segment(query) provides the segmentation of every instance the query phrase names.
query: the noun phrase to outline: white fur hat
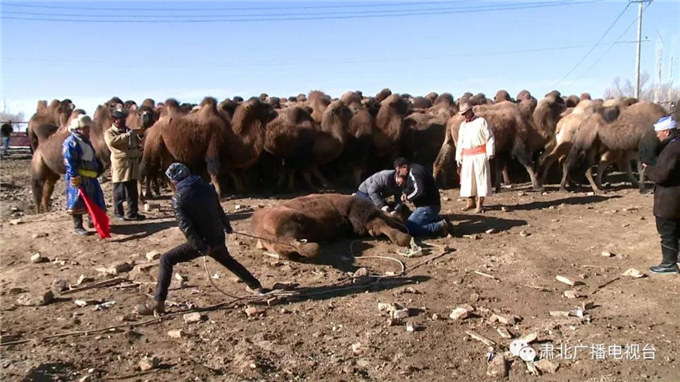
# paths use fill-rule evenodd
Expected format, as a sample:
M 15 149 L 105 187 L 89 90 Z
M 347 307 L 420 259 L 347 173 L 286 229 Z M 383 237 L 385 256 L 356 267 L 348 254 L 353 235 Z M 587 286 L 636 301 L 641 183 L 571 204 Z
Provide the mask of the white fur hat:
M 92 126 L 92 119 L 88 116 L 84 114 L 80 114 L 82 115 L 79 115 L 70 122 L 68 126 L 68 130 L 71 132 L 88 126 Z
M 668 117 L 663 117 L 658 120 L 654 125 L 654 130 L 657 131 L 661 131 L 675 129 L 677 128 L 677 123 L 673 118 L 672 116 L 666 116 Z

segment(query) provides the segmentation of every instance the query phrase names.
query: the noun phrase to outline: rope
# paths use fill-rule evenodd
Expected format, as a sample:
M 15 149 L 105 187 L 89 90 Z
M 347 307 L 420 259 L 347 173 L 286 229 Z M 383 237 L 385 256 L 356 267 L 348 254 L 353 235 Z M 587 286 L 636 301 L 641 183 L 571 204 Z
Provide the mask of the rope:
M 225 292 L 218 287 L 213 280 L 208 269 L 207 264 L 206 256 L 202 256 L 203 258 L 203 263 L 207 278 L 216 290 L 224 295 L 233 299 L 232 303 L 233 302 L 240 300 L 246 299 L 251 296 L 245 296 L 241 297 L 235 296 Z
M 234 234 L 252 238 L 266 241 L 270 242 L 289 246 L 297 251 L 297 248 L 292 244 L 274 240 L 246 233 L 234 231 L 231 233 Z M 301 242 L 306 242 L 306 240 L 302 238 Z

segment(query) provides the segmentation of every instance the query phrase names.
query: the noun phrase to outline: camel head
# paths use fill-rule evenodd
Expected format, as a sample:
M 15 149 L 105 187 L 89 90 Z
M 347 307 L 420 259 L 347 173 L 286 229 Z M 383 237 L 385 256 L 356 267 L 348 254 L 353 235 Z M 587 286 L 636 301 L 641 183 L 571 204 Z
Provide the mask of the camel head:
M 429 93 L 424 96 L 424 97 L 434 104 L 439 97 L 438 93 L 434 92 L 429 92 Z
M 385 88 L 376 94 L 375 98 L 378 103 L 382 103 L 383 99 L 384 100 L 391 95 L 392 95 L 392 91 L 388 88 Z
M 108 107 L 109 111 L 112 112 L 116 110 L 117 108 L 121 108 L 124 104 L 124 102 L 118 97 L 114 96 L 104 104 L 106 105 L 104 106 Z
M 151 107 L 147 106 L 138 107 L 135 105 L 128 110 L 128 116 L 126 121 L 126 125 L 132 128 L 136 127 L 140 129 L 145 130 L 152 126 L 158 119 L 158 115 L 155 110 Z
M 532 120 L 537 130 L 544 138 L 549 139 L 554 133 L 561 114 L 566 108 L 564 101 L 561 97 L 555 97 L 551 95 L 539 101 L 532 114 Z
M 578 105 L 581 100 L 578 96 L 574 95 L 569 95 L 565 100 L 565 104 L 567 108 L 572 107 L 576 107 L 574 106 Z
M 154 100 L 150 98 L 146 98 L 142 103 L 141 106 L 145 106 L 150 108 L 153 109 L 156 107 L 155 101 Z
M 505 101 L 513 101 L 509 94 L 506 90 L 498 90 L 495 95 L 494 98 L 494 103 L 497 103 Z
M 349 107 L 341 100 L 337 100 L 332 102 L 326 109 L 324 112 L 322 120 L 322 126 L 327 129 L 331 129 L 334 127 L 340 128 L 344 131 L 347 131 L 347 127 L 353 115 L 353 114 Z
M 46 111 L 48 107 L 47 102 L 46 100 L 39 100 L 37 106 L 36 110 L 37 112 L 41 112 Z
M 585 92 L 581 94 L 580 99 L 583 100 L 592 100 L 591 95 L 589 93 Z
M 405 116 L 407 113 L 409 108 L 409 104 L 407 100 L 402 97 L 398 94 L 391 94 L 380 103 L 381 107 L 387 107 L 391 108 L 401 115 Z

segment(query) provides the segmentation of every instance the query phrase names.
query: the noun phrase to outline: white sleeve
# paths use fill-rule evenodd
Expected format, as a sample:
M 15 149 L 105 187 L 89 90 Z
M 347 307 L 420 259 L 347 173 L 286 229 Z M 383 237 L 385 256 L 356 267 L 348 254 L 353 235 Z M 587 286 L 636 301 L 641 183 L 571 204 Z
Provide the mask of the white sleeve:
M 462 133 L 462 129 L 466 122 L 462 122 L 459 128 L 458 133 L 458 138 L 456 144 L 456 153 L 455 158 L 456 162 L 461 162 L 462 160 Z
M 484 119 L 484 124 L 483 129 L 486 133 L 486 155 L 489 156 L 494 156 L 495 154 L 495 137 L 491 126 Z

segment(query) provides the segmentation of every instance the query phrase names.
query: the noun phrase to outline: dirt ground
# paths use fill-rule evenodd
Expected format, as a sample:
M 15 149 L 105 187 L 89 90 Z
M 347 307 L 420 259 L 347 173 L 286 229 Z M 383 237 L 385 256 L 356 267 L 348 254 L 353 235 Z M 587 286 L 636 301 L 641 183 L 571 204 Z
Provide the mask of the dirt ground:
M 641 195 L 614 175 L 610 192 L 593 196 L 585 188 L 565 194 L 547 186 L 545 193 L 533 192 L 527 184 L 519 184 L 488 199 L 489 211 L 482 215 L 460 212 L 462 204 L 455 189 L 442 191 L 443 210 L 458 227 L 455 237 L 425 240 L 426 256 L 405 259 L 385 240 L 361 239 L 353 244 L 354 259 L 350 255 L 351 238 L 324 246 L 322 258 L 315 263 L 274 259 L 256 248 L 256 239 L 230 234 L 227 244 L 230 252 L 269 287 L 276 282 L 300 285 L 301 295 L 270 301 L 241 300 L 234 303 L 212 286 L 201 259 L 175 267 L 185 281 L 172 280 L 169 314 L 157 319 L 132 315 L 133 306 L 153 290 L 157 267 L 144 256 L 153 250 L 162 252 L 182 243 L 184 238 L 175 225 L 167 193 L 143 223 L 112 221 L 112 239 L 73 236 L 70 218 L 63 212 L 63 181 L 59 183 L 53 197 L 55 212 L 35 215 L 31 211 L 27 155 L 1 161 L 0 170 L 0 274 L 2 342 L 30 341 L 1 347 L 0 380 L 27 380 L 246 380 L 417 381 L 486 380 L 488 347 L 467 333 L 478 334 L 494 342 L 493 353 L 500 358 L 512 340 L 501 337 L 496 329 L 503 326 L 515 337 L 537 333 L 533 348 L 560 368 L 555 372 L 533 377 L 519 358 L 510 358 L 508 380 L 587 381 L 679 380 L 680 334 L 678 328 L 680 284 L 679 277 L 649 275 L 647 267 L 660 261 L 659 242 L 651 213 L 652 195 Z M 59 278 L 74 286 L 81 274 L 99 281 L 119 276 L 130 279 L 116 285 L 57 295 L 45 306 L 25 306 L 16 302 L 42 295 Z M 238 198 L 222 202 L 237 232 L 251 232 L 249 211 L 277 203 L 276 197 Z M 334 291 L 329 286 L 353 282 L 347 273 L 366 266 L 375 276 L 400 271 L 397 262 L 368 256 L 388 256 L 405 262 L 406 274 Z M 206 263 L 214 284 L 230 295 L 247 295 L 234 276 L 210 259 Z M 410 317 L 392 324 L 378 303 L 397 303 L 409 309 Z M 124 262 L 135 263 L 135 270 L 114 276 L 101 274 L 97 269 Z M 476 308 L 467 319 L 449 319 L 451 311 L 464 303 Z M 205 318 L 198 323 L 184 323 L 183 312 L 198 308 Z M 550 315 L 550 311 L 573 311 L 591 301 L 583 317 Z M 139 363 L 145 357 L 158 357 L 158 367 L 142 372 Z M 519 319 L 512 325 L 492 321 L 493 314 Z M 557 274 L 581 283 L 573 288 L 556 280 Z M 630 267 L 641 271 L 646 277 L 621 276 Z M 563 293 L 572 289 L 587 297 L 568 299 Z M 49 261 L 33 264 L 29 258 L 38 252 Z M 451 251 L 425 264 L 413 267 L 444 252 L 447 245 Z M 168 331 L 182 329 L 179 338 L 169 336 Z M 105 194 L 110 198 L 112 184 L 104 183 Z M 80 308 L 74 301 L 85 300 L 89 305 Z

